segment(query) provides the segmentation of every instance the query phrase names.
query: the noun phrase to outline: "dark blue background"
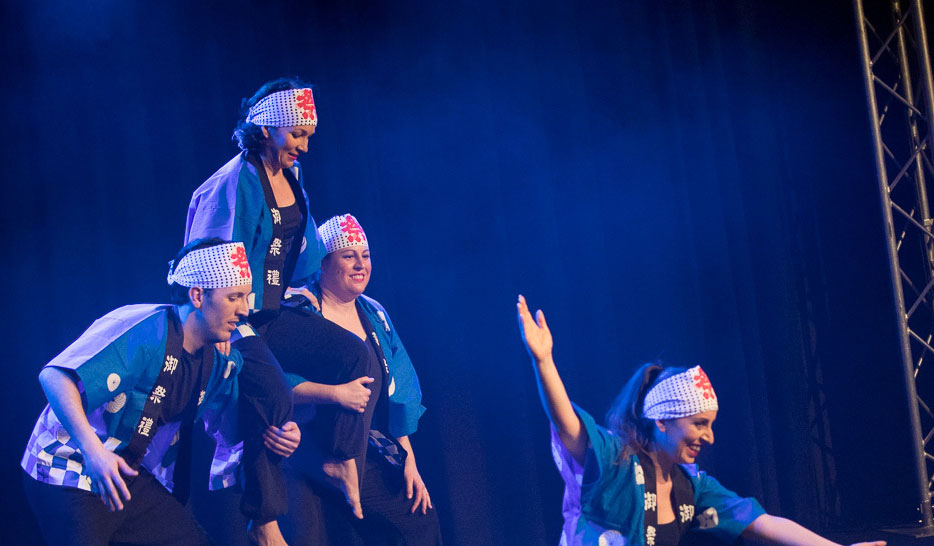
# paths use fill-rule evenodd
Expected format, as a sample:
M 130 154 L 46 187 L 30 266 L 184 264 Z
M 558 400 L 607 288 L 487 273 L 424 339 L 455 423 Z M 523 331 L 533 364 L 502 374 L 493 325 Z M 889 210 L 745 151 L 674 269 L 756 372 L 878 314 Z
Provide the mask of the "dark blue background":
M 6 491 L 0 512 L 9 544 L 31 543 L 36 528 L 21 496 L 18 460 L 44 399 L 35 377 L 39 369 L 100 315 L 122 304 L 165 300 L 165 264 L 181 244 L 190 192 L 237 151 L 230 139 L 240 99 L 274 76 L 297 75 L 315 83 L 320 125 L 302 162 L 315 219 L 351 211 L 368 231 L 375 265 L 369 293 L 388 308 L 417 366 L 428 410 L 414 439 L 420 467 L 439 511 L 447 544 L 555 544 L 560 530 L 560 481 L 552 466 L 546 422 L 514 322 L 516 294 L 545 309 L 556 338 L 556 358 L 573 400 L 600 416 L 636 366 L 657 357 L 679 365 L 703 364 L 717 388 L 721 403 L 716 445 L 700 463 L 732 489 L 758 497 L 769 510 L 815 527 L 889 525 L 914 518 L 895 330 L 853 16 L 848 2 L 745 2 L 741 1 L 583 2 L 543 0 L 525 5 L 512 2 L 34 2 L 2 5 L 3 223 L 5 388 L 0 407 L 7 424 L 0 438 Z M 821 388 L 807 377 L 822 372 Z

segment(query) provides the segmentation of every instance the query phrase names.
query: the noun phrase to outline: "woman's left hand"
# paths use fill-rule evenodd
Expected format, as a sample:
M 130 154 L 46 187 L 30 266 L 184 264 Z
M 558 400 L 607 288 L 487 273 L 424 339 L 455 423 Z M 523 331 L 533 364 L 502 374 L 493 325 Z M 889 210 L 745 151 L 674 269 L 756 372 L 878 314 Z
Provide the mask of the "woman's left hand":
M 406 483 L 406 491 L 408 499 L 414 499 L 410 513 L 415 513 L 417 509 L 421 506 L 421 513 L 426 514 L 428 509 L 433 508 L 427 488 L 418 471 L 417 467 L 413 458 L 407 457 L 405 462 L 404 475 Z
M 288 421 L 281 428 L 273 426 L 269 426 L 263 434 L 264 444 L 271 451 L 279 455 L 287 458 L 293 453 L 300 443 L 301 435 L 300 429 L 294 421 Z
M 292 295 L 299 295 L 304 296 L 317 311 L 321 311 L 320 303 L 317 298 L 305 285 L 301 287 L 287 287 L 284 296 L 285 297 Z

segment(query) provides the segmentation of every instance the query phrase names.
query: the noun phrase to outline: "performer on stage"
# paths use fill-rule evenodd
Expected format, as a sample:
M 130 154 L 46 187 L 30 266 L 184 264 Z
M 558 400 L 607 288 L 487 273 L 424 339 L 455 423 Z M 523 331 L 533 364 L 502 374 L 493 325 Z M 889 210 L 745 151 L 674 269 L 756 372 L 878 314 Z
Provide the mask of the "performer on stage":
M 292 410 L 290 388 L 277 361 L 268 350 L 262 336 L 265 326 L 278 312 L 281 299 L 292 281 L 305 279 L 317 270 L 325 253 L 309 210 L 297 156 L 307 151 L 309 140 L 316 130 L 317 118 L 312 92 L 308 85 L 294 78 L 283 78 L 265 83 L 251 98 L 243 100 L 243 112 L 234 135 L 242 151 L 216 172 L 194 192 L 189 207 L 185 238 L 219 237 L 244 243 L 250 267 L 254 272 L 248 319 L 240 324 L 231 341 L 244 357 L 244 366 L 240 375 L 241 427 L 254 433 L 245 433 L 243 464 L 245 479 L 241 510 L 251 521 L 251 540 L 268 545 L 284 545 L 276 521 L 287 508 L 286 491 L 277 455 L 262 447 L 257 434 L 270 426 L 280 426 L 291 418 Z
M 552 449 L 565 486 L 563 509 L 565 521 L 561 539 L 562 546 L 609 544 L 672 546 L 689 541 L 697 533 L 705 533 L 728 545 L 741 536 L 776 544 L 797 545 L 830 545 L 834 543 L 789 520 L 766 514 L 755 498 L 742 498 L 728 490 L 693 464 L 701 448 L 714 442 L 713 427 L 719 406 L 711 383 L 700 367 L 685 369 L 646 364 L 633 375 L 608 413 L 608 428 L 600 427 L 586 411 L 571 403 L 552 358 L 553 339 L 541 310 L 534 319 L 521 295 L 517 305 L 520 331 L 532 361 L 543 405 L 552 425 Z M 884 546 L 885 542 L 862 543 L 868 546 Z
M 112 542 L 161 545 L 207 544 L 209 540 L 184 506 L 188 488 L 192 426 L 199 418 L 218 441 L 211 477 L 212 488 L 229 486 L 237 459 L 229 459 L 230 448 L 240 440 L 232 410 L 237 402 L 237 378 L 243 363 L 236 349 L 224 355 L 214 345 L 228 340 L 237 323 L 246 315 L 252 277 L 243 244 L 214 239 L 194 241 L 181 250 L 172 264 L 168 278 L 172 305 L 130 305 L 113 311 L 96 321 L 82 336 L 44 367 L 39 377 L 49 403 L 38 419 L 21 462 L 26 494 L 48 544 L 106 545 Z M 297 447 L 301 435 L 293 422 L 265 431 L 266 446 L 286 457 Z
M 304 421 L 306 440 L 286 466 L 290 501 L 288 515 L 282 519 L 283 531 L 292 545 L 331 544 L 335 545 L 374 544 L 441 545 L 440 526 L 427 489 L 420 475 L 409 436 L 415 432 L 425 408 L 421 404 L 421 390 L 411 361 L 384 308 L 375 300 L 364 295 L 372 271 L 367 236 L 355 218 L 348 214 L 329 219 L 319 230 L 328 253 L 322 263 L 320 278 L 310 289 L 320 302 L 319 308 L 307 305 L 285 312 L 267 330 L 268 345 L 290 375 L 298 415 L 306 404 L 319 404 L 314 420 Z M 321 482 L 331 481 L 321 475 L 321 457 L 344 457 L 359 471 L 360 501 L 349 500 L 357 519 L 353 517 L 338 493 Z M 324 332 L 341 343 L 323 345 L 308 332 Z M 300 371 L 306 361 L 315 363 L 304 372 Z M 344 333 L 340 335 L 329 332 L 336 328 Z

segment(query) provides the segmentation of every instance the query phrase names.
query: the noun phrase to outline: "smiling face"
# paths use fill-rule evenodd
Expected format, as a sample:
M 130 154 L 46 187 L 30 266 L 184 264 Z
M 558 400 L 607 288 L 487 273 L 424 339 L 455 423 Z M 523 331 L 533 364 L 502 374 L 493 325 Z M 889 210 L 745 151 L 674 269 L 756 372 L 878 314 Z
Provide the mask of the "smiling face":
M 717 415 L 717 411 L 711 410 L 681 418 L 661 420 L 656 421 L 655 445 L 657 451 L 662 451 L 677 464 L 693 464 L 704 444 L 713 444 L 714 438 L 712 427 Z
M 363 293 L 369 281 L 371 272 L 370 252 L 367 247 L 359 245 L 345 248 L 328 254 L 322 263 L 320 284 L 322 288 L 345 300 L 349 300 L 355 298 Z
M 308 140 L 315 132 L 316 126 L 295 126 L 293 127 L 263 127 L 264 134 L 267 138 L 261 156 L 271 166 L 287 169 L 293 166 L 299 155 L 308 152 Z
M 200 298 L 192 293 L 192 302 L 199 311 L 205 337 L 205 342 L 214 343 L 228 341 L 238 322 L 246 318 L 248 314 L 247 296 L 251 293 L 251 285 L 242 285 L 234 287 L 216 288 L 203 292 Z M 201 290 L 200 288 L 190 290 Z

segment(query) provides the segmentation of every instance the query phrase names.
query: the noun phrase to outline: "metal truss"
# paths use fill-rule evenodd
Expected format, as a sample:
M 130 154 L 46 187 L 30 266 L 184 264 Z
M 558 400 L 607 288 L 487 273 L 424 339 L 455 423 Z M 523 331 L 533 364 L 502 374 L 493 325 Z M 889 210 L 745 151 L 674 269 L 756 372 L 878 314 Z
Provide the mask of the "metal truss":
M 934 413 L 926 400 L 934 400 L 934 365 L 925 362 L 934 359 L 934 234 L 928 195 L 934 178 L 934 156 L 932 152 L 932 116 L 934 112 L 934 89 L 922 0 L 880 2 L 877 6 L 864 6 L 863 0 L 854 0 L 866 92 L 870 116 L 877 174 L 885 224 L 893 292 L 895 301 L 914 453 L 921 526 L 917 534 L 934 535 L 931 506 L 932 475 L 934 468 L 931 441 L 934 436 Z

